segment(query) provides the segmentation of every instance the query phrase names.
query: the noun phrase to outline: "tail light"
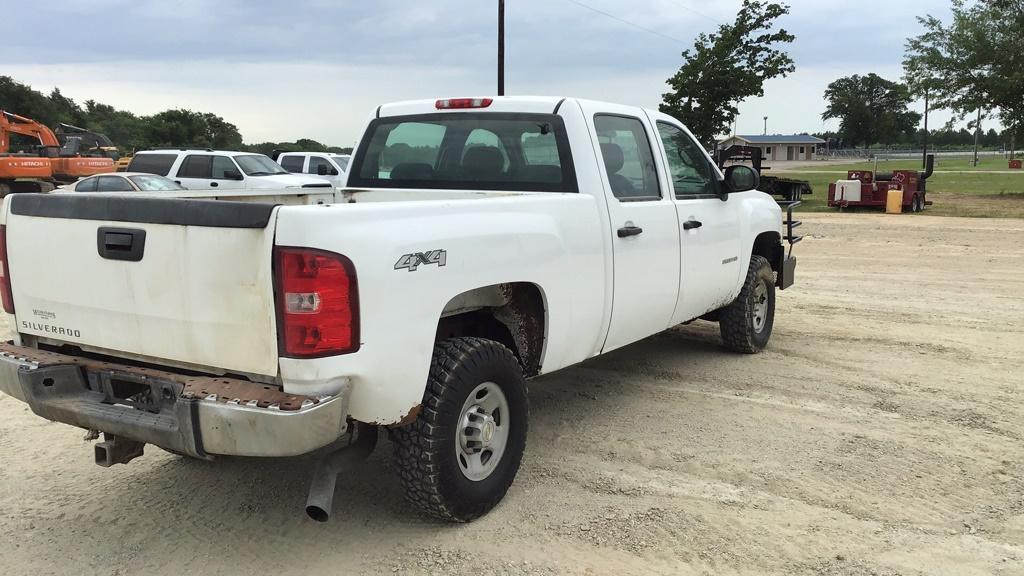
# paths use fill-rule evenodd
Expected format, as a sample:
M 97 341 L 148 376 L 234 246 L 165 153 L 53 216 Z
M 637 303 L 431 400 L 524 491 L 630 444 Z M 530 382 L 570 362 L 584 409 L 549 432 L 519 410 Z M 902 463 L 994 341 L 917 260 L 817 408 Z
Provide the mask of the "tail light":
M 479 108 L 485 108 L 491 105 L 494 100 L 490 98 L 456 98 L 452 99 L 440 99 L 435 102 L 435 109 L 456 109 Z
M 0 297 L 4 311 L 9 314 L 15 314 L 9 269 L 6 239 L 6 226 L 0 226 L 0 274 L 2 274 L 2 278 L 0 278 Z
M 336 355 L 358 351 L 359 346 L 358 292 L 354 267 L 349 259 L 339 254 L 306 248 L 276 247 L 274 257 L 280 352 L 284 357 L 309 358 Z

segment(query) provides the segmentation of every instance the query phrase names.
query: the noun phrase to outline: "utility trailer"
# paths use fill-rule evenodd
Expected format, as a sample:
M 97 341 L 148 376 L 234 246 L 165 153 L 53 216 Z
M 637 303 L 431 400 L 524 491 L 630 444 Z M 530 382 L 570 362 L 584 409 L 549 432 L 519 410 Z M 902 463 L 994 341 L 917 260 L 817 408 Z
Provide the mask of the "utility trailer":
M 828 206 L 842 209 L 852 207 L 886 207 L 889 190 L 902 190 L 901 209 L 905 212 L 919 212 L 933 203 L 926 196 L 926 180 L 932 175 L 934 168 L 934 155 L 928 155 L 926 161 L 925 171 L 907 170 L 897 170 L 886 173 L 869 170 L 849 170 L 845 180 L 839 180 L 829 185 Z
M 800 201 L 803 195 L 813 194 L 812 187 L 809 181 L 763 174 L 771 168 L 762 166 L 762 150 L 758 147 L 739 145 L 734 145 L 727 148 L 715 150 L 715 160 L 720 169 L 724 169 L 727 162 L 736 163 L 749 162 L 751 166 L 760 176 L 760 183 L 759 190 L 774 196 L 779 196 L 786 201 Z

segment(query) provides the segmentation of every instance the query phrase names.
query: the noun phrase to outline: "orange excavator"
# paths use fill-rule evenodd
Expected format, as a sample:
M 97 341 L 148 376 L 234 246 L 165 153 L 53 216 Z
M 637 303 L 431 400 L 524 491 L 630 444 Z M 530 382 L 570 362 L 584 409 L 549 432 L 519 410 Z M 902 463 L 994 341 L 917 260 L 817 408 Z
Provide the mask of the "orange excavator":
M 82 155 L 76 148 L 77 141 L 72 140 L 70 145 L 62 145 L 52 130 L 39 122 L 8 112 L 0 110 L 0 197 L 12 192 L 49 192 L 59 184 L 72 182 L 82 177 L 100 173 L 114 171 L 114 160 L 102 154 L 94 155 Z M 36 139 L 39 143 L 32 152 L 10 153 L 10 134 L 17 134 Z

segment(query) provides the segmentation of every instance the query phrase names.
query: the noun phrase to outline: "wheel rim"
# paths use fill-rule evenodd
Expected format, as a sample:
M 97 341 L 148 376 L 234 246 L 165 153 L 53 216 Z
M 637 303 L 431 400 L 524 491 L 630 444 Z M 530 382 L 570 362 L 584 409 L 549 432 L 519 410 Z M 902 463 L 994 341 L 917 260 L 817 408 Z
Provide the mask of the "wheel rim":
M 764 281 L 759 281 L 756 286 L 753 297 L 753 328 L 756 333 L 761 333 L 764 329 L 767 321 L 768 313 L 768 290 Z
M 469 395 L 462 408 L 459 420 L 459 431 L 456 446 L 456 455 L 461 471 L 466 478 L 473 481 L 482 481 L 491 475 L 502 459 L 509 438 L 510 414 L 507 399 L 499 386 L 492 382 L 486 382 L 477 386 Z

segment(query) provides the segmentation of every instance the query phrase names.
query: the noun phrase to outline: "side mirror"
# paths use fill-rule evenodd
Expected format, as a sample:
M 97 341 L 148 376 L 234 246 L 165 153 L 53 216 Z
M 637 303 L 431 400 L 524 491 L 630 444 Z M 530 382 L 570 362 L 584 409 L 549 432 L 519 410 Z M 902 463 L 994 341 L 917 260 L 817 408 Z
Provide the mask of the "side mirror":
M 317 175 L 320 176 L 325 176 L 329 174 L 329 168 L 327 165 L 321 164 L 317 166 Z
M 726 193 L 741 192 L 757 189 L 760 183 L 760 178 L 758 172 L 746 165 L 733 165 L 727 167 L 724 172 L 724 188 Z
M 225 179 L 234 180 L 243 180 L 243 177 L 240 171 L 234 170 L 226 170 L 223 174 Z
M 330 173 L 330 174 L 335 176 L 338 175 L 339 175 L 339 171 L 335 168 L 331 168 Z

